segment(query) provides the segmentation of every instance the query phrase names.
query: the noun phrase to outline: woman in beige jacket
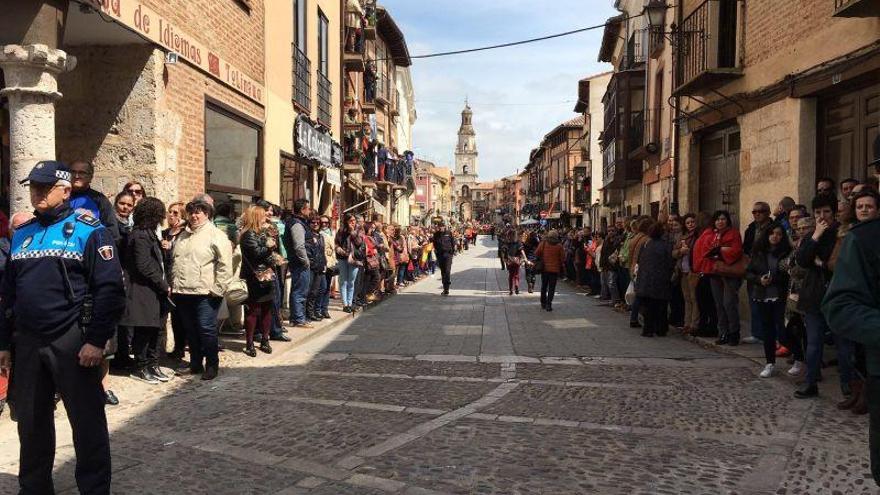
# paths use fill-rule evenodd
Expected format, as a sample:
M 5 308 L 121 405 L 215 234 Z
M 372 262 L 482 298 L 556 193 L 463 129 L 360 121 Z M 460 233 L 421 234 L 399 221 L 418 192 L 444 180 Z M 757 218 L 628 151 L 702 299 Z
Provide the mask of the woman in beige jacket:
M 189 341 L 190 355 L 189 373 L 201 373 L 203 381 L 217 377 L 219 365 L 219 344 L 217 322 L 217 314 L 232 276 L 232 247 L 225 233 L 213 225 L 210 219 L 213 214 L 213 206 L 203 201 L 193 201 L 186 205 L 188 224 L 186 230 L 180 234 L 172 252 L 171 288 L 175 304 Z

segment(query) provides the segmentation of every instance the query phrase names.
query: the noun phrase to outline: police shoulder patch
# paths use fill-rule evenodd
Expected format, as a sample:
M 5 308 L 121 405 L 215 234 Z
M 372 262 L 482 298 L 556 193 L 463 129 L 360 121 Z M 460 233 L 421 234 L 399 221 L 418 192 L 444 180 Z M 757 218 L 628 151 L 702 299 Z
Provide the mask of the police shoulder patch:
M 100 220 L 94 216 L 89 212 L 83 212 L 77 216 L 77 221 L 84 223 L 91 226 L 96 227 L 100 225 Z
M 106 245 L 98 247 L 98 252 L 102 259 L 106 261 L 111 261 L 114 257 L 114 247 L 110 245 Z

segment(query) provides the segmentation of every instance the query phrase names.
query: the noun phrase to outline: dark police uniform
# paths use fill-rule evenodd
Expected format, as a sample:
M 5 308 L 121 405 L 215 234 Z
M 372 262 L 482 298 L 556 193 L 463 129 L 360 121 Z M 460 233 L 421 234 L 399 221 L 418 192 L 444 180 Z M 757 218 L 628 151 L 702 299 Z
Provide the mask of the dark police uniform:
M 86 494 L 109 494 L 111 472 L 109 442 L 100 367 L 85 368 L 79 365 L 78 353 L 85 342 L 102 349 L 112 335 L 125 304 L 122 274 L 112 237 L 96 218 L 88 214 L 73 212 L 67 202 L 50 213 L 42 215 L 16 229 L 0 292 L 0 350 L 8 350 L 14 338 L 16 353 L 13 372 L 15 379 L 14 396 L 21 447 L 19 482 L 23 494 L 53 494 L 52 472 L 55 448 L 54 413 L 54 392 L 61 394 L 72 429 L 77 462 L 76 479 L 80 492 Z M 30 181 L 49 183 L 41 174 L 61 172 L 57 177 L 64 177 L 62 165 L 56 162 L 40 162 L 29 177 Z M 87 325 L 80 325 L 84 300 L 88 295 L 93 301 L 92 317 Z
M 437 258 L 437 262 L 440 268 L 444 295 L 448 295 L 451 284 L 451 276 L 452 260 L 455 254 L 455 246 L 456 242 L 452 234 L 447 228 L 443 230 L 435 232 L 433 236 L 433 241 L 434 251 Z

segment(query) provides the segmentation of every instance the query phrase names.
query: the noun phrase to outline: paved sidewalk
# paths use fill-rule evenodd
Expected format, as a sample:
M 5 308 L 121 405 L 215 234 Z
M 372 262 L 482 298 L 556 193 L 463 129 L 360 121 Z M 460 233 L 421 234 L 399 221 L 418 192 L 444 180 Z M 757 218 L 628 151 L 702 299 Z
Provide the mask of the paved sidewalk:
M 819 400 L 798 401 L 790 397 L 795 385 L 788 378 L 758 379 L 759 364 L 737 355 L 717 352 L 676 336 L 646 339 L 627 326 L 627 319 L 561 283 L 552 314 L 539 309 L 538 294 L 507 295 L 507 273 L 498 269 L 493 243 L 483 237 L 477 246 L 455 260 L 452 293 L 441 297 L 439 277 L 427 279 L 354 318 L 343 318 L 294 345 L 278 345 L 275 354 L 251 359 L 230 347 L 219 379 L 209 383 L 182 377 L 164 386 L 149 386 L 120 376 L 112 380 L 124 404 L 108 409 L 114 462 L 114 494 L 359 494 L 670 493 L 740 494 L 801 493 L 877 493 L 867 465 L 867 419 L 834 409 L 836 385 L 827 377 Z M 0 494 L 16 493 L 17 445 L 13 426 L 5 414 L 0 423 Z M 55 416 L 59 431 L 56 482 L 59 493 L 74 493 L 72 447 L 62 407 Z

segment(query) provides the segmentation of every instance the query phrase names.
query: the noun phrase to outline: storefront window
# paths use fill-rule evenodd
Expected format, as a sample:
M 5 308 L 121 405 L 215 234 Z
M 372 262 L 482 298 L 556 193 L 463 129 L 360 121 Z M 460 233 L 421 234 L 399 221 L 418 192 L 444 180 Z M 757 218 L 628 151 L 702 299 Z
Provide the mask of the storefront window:
M 309 198 L 309 169 L 307 165 L 291 157 L 281 155 L 280 159 L 281 167 L 281 205 L 284 210 L 292 210 L 294 201 L 300 198 Z
M 215 200 L 217 206 L 224 203 L 232 203 L 236 213 L 240 213 L 244 207 L 252 201 L 254 197 L 260 196 L 258 174 L 261 168 L 261 155 L 260 151 L 261 135 L 260 127 L 240 117 L 212 105 L 208 105 L 205 114 L 205 136 L 206 190 Z

